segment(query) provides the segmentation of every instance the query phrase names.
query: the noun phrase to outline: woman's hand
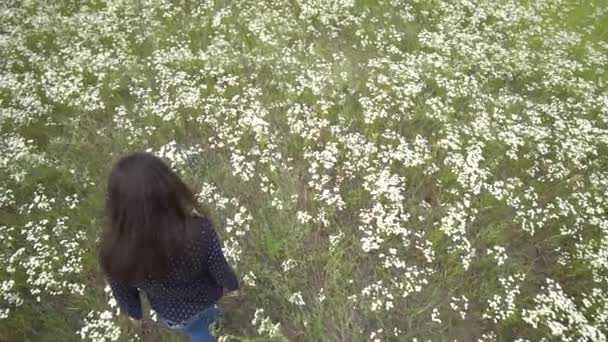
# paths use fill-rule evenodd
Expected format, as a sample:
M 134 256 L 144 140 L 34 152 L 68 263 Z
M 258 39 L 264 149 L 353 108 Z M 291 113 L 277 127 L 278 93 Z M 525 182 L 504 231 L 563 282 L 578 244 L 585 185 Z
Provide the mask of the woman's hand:
M 138 332 L 142 331 L 143 321 L 143 319 L 139 320 L 131 318 L 129 318 L 130 323 L 134 330 Z
M 231 291 L 227 289 L 224 288 L 223 291 L 223 296 L 226 297 L 236 297 L 241 295 L 241 294 L 240 290 L 235 290 Z
M 120 319 L 123 326 L 125 326 L 128 330 L 129 334 L 135 334 L 141 337 L 147 334 L 150 330 L 150 325 L 147 320 L 143 318 L 138 320 L 130 317 L 126 315 L 121 315 Z

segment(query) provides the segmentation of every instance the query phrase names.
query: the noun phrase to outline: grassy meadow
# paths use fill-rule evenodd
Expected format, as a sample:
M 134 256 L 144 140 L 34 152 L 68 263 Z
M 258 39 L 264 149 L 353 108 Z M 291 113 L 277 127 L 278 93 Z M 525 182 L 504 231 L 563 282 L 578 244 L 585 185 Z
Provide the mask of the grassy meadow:
M 0 341 L 186 341 L 181 335 L 159 327 L 151 311 L 142 330 L 130 325 L 112 298 L 96 263 L 96 243 L 101 231 L 106 178 L 113 162 L 130 151 L 150 151 L 164 158 L 185 179 L 216 224 L 226 254 L 243 283 L 243 296 L 223 300 L 223 324 L 218 332 L 221 341 L 607 341 L 608 331 L 608 2 L 604 0 L 279 0 L 190 1 L 166 0 L 2 0 L 0 10 L 0 264 Z

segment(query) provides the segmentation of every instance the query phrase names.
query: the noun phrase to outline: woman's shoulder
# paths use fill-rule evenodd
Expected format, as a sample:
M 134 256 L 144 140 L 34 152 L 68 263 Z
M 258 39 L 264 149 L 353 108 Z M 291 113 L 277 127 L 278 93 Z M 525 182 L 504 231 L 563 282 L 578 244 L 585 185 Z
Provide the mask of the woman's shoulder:
M 204 215 L 199 214 L 194 212 L 192 219 L 190 223 L 190 229 L 194 234 L 194 238 L 201 238 L 207 240 L 212 232 L 213 234 L 214 229 L 213 225 L 210 219 Z
M 193 211 L 192 215 L 193 219 L 193 223 L 203 228 L 212 228 L 213 226 L 210 219 L 207 216 L 196 211 Z

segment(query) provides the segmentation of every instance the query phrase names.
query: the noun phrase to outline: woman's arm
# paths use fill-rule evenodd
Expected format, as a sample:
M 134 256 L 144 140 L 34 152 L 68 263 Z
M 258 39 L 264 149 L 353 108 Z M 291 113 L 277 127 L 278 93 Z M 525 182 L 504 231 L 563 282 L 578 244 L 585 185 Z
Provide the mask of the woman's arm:
M 236 291 L 239 287 L 239 283 L 236 275 L 231 266 L 228 264 L 222 251 L 221 243 L 218 236 L 213 227 L 210 227 L 209 231 L 209 245 L 208 266 L 212 277 L 218 285 L 230 291 Z

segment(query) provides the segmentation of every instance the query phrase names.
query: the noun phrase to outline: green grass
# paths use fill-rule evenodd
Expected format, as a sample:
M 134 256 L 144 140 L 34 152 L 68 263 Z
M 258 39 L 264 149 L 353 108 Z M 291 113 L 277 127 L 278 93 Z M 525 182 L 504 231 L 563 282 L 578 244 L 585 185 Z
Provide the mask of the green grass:
M 219 333 L 237 341 L 267 341 L 250 322 L 257 308 L 282 328 L 277 341 L 368 341 L 371 332 L 384 328 L 381 341 L 445 340 L 473 341 L 492 331 L 496 341 L 553 338 L 545 326 L 535 329 L 523 321 L 523 311 L 535 307 L 534 299 L 548 278 L 558 280 L 579 306 L 591 288 L 606 289 L 606 281 L 593 279 L 598 269 L 586 258 L 576 258 L 579 241 L 596 250 L 607 234 L 582 213 L 586 205 L 577 204 L 578 216 L 558 217 L 532 237 L 523 230 L 515 209 L 485 190 L 470 200 L 477 213 L 466 225 L 466 238 L 477 252 L 467 270 L 462 264 L 463 251 L 454 249 L 458 244 L 441 229 L 441 219 L 472 190 L 461 183 L 459 169 L 444 162 L 451 153 L 466 156 L 468 144 L 484 141 L 482 166 L 492 170 L 487 182 L 519 178 L 524 184 L 513 191 L 531 209 L 523 194 L 528 186 L 538 192 L 541 207 L 559 197 L 578 204 L 572 193 L 588 193 L 601 198 L 606 189 L 591 186 L 590 176 L 605 174 L 606 144 L 598 139 L 589 142 L 599 153 L 584 155 L 590 166 L 580 171 L 571 159 L 559 160 L 559 139 L 548 142 L 556 148 L 546 157 L 535 156 L 539 142 L 528 136 L 515 161 L 505 155 L 510 146 L 497 134 L 507 132 L 510 121 L 533 126 L 532 119 L 522 114 L 529 104 L 564 104 L 570 97 L 585 107 L 567 107 L 556 117 L 543 114 L 543 125 L 554 130 L 559 117 L 573 127 L 577 118 L 589 120 L 595 128 L 606 130 L 607 122 L 588 99 L 605 93 L 608 68 L 589 64 L 588 46 L 607 53 L 608 23 L 606 11 L 596 16 L 608 3 L 601 1 L 570 2 L 541 14 L 541 21 L 499 26 L 494 18 L 468 27 L 473 11 L 452 30 L 442 30 L 438 23 L 454 15 L 439 2 L 405 2 L 416 20 L 406 22 L 399 11 L 405 5 L 391 6 L 389 1 L 354 1 L 354 7 L 332 11 L 331 6 L 306 19 L 306 8 L 300 1 L 235 3 L 216 1 L 196 14 L 197 2 L 174 1 L 165 9 L 160 1 L 125 3 L 112 12 L 104 1 L 15 4 L 1 5 L 13 14 L 0 17 L 0 32 L 19 32 L 2 36 L 0 72 L 15 83 L 0 80 L 0 135 L 15 133 L 32 143 L 32 154 L 45 155 L 42 163 L 0 154 L 0 190 L 12 189 L 15 199 L 13 204 L 0 205 L 0 226 L 15 227 L 12 233 L 0 232 L 7 242 L 0 254 L 5 264 L 21 246 L 28 250 L 13 263 L 17 272 L 0 271 L 0 282 L 12 280 L 25 304 L 14 308 L 0 299 L 0 308 L 10 307 L 9 317 L 0 320 L 0 341 L 75 341 L 88 313 L 108 309 L 103 280 L 95 259 L 96 239 L 102 230 L 105 181 L 113 161 L 128 151 L 158 149 L 172 140 L 184 147 L 200 145 L 203 150 L 177 170 L 196 192 L 205 184 L 215 185 L 222 197 L 235 198 L 253 217 L 249 231 L 241 237 L 225 231 L 226 222 L 239 208 L 205 204 L 224 240 L 235 239 L 242 253 L 236 268 L 241 277 L 251 272 L 258 278 L 256 287 L 245 286 L 242 298 L 224 300 L 225 321 Z M 83 270 L 64 279 L 86 285 L 84 295 L 41 293 L 39 303 L 22 262 L 37 252 L 21 230 L 28 223 L 68 216 L 69 236 L 52 236 L 52 247 L 82 231 L 87 238 L 80 242 Z M 377 202 L 390 209 L 390 200 L 377 200 L 364 187 L 366 175 L 385 169 L 405 180 L 403 208 L 412 217 L 400 223 L 412 234 L 408 238 L 387 234 L 380 250 L 367 253 L 360 249 L 366 226 L 359 215 Z M 383 134 L 390 130 L 412 145 L 418 135 L 428 140 L 430 160 L 417 167 L 382 160 L 377 154 L 355 157 L 331 127 L 358 134 L 375 147 L 397 146 L 400 142 Z M 316 197 L 320 194 L 310 186 L 312 160 L 304 158 L 304 151 L 321 151 L 331 143 L 337 143 L 340 155 L 334 168 L 318 171 L 339 185 L 345 204 L 341 212 Z M 525 274 L 513 315 L 496 324 L 482 317 L 493 294 L 505 295 L 498 278 L 519 273 Z M 297 135 L 288 121 L 288 110 L 295 102 L 311 108 L 313 120 L 327 120 L 329 125 L 320 129 L 318 140 Z M 431 270 L 420 290 L 400 299 L 399 284 L 416 284 L 417 277 L 398 268 L 382 268 L 380 253 L 386 254 L 394 247 L 410 269 Z M 529 57 L 507 60 L 506 55 L 478 56 L 461 34 L 477 34 L 514 55 L 525 41 Z M 378 281 L 391 286 L 395 310 L 371 310 L 372 300 L 362 297 L 362 289 Z M 543 181 L 526 173 L 542 158 L 568 166 L 572 173 L 563 179 Z M 247 182 L 233 173 L 231 148 L 256 162 L 254 179 Z M 389 116 L 366 124 L 362 97 L 374 98 L 377 110 L 386 100 Z M 183 341 L 184 337 L 151 323 L 143 341 Z M 270 131 L 257 135 L 242 123 L 244 113 L 263 113 Z M 587 82 L 597 94 L 591 94 L 567 73 L 571 70 L 549 64 L 563 58 L 585 65 L 573 75 Z M 413 69 L 423 87 L 407 110 L 401 101 Z M 39 186 L 55 201 L 50 210 L 26 210 Z M 567 48 L 549 39 L 557 32 L 581 32 L 581 42 Z M 418 37 L 427 32 L 442 32 L 447 50 L 427 46 Z M 328 225 L 298 222 L 296 212 L 327 213 Z M 452 296 L 469 298 L 468 316 L 463 319 L 449 307 Z M 508 260 L 502 268 L 485 251 L 496 245 L 507 247 Z M 486 141 L 472 128 L 483 112 L 491 118 Z M 120 106 L 125 107 L 132 127 L 118 127 L 113 121 Z M 577 217 L 584 221 L 579 237 L 561 234 L 562 226 L 574 226 Z M 349 163 L 368 157 L 370 166 L 348 177 Z M 133 331 L 125 318 L 113 318 L 125 341 Z M 177 101 L 191 87 L 199 92 L 191 107 Z M 441 141 L 454 133 L 464 150 L 446 149 Z M 430 242 L 435 258 L 429 263 L 416 243 Z M 553 72 L 564 72 L 563 82 L 553 87 L 544 85 Z M 9 109 L 17 109 L 32 118 L 28 123 L 9 118 Z M 273 196 L 262 192 L 260 176 L 266 176 L 276 191 Z M 67 207 L 63 198 L 77 193 L 80 202 L 75 210 Z M 287 300 L 297 290 L 307 304 L 300 308 Z M 504 40 L 490 41 L 484 28 L 505 34 Z M 296 261 L 296 269 L 285 272 L 280 263 L 289 259 Z M 252 154 L 253 149 L 271 153 L 270 163 Z M 95 102 L 84 95 L 96 91 L 101 106 L 87 108 Z M 345 236 L 332 248 L 329 240 L 340 231 Z M 507 104 L 499 102 L 505 93 L 520 100 Z M 46 260 L 57 271 L 67 260 Z M 441 324 L 430 320 L 434 308 L 439 308 Z M 224 85 L 221 78 L 239 76 L 235 84 Z M 385 75 L 394 85 L 378 84 L 378 75 Z M 256 32 L 251 27 L 259 19 L 266 31 Z M 76 19 L 78 13 L 88 13 L 102 22 L 94 23 L 91 17 Z M 222 10 L 227 14 L 217 26 L 213 20 Z M 563 254 L 572 257 L 565 266 L 557 262 Z M 284 209 L 272 207 L 273 197 L 280 199 Z M 163 121 L 160 114 L 175 113 L 175 119 Z M 220 141 L 231 147 L 211 148 L 211 143 Z M 448 60 L 434 66 L 433 54 Z M 26 173 L 22 181 L 11 178 L 19 171 Z M 572 135 L 562 139 L 578 142 L 586 140 Z M 274 43 L 265 40 L 264 32 L 271 32 Z M 430 101 L 438 99 L 443 108 L 434 108 Z M 28 95 L 39 101 L 27 107 Z M 602 198 L 587 206 L 602 207 Z M 544 29 L 530 34 L 530 25 Z M 317 300 L 321 287 L 327 299 Z M 397 326 L 402 331 L 398 337 L 391 335 Z M 465 94 L 451 97 L 454 88 Z M 552 46 L 564 55 L 550 54 Z M 152 134 L 145 133 L 146 127 L 156 127 Z M 468 75 L 479 83 L 467 84 Z M 190 79 L 179 84 L 181 74 Z M 548 166 L 537 174 L 549 174 Z M 437 172 L 427 171 L 435 163 Z M 390 29 L 402 36 L 393 38 Z M 383 66 L 371 66 L 380 59 Z

